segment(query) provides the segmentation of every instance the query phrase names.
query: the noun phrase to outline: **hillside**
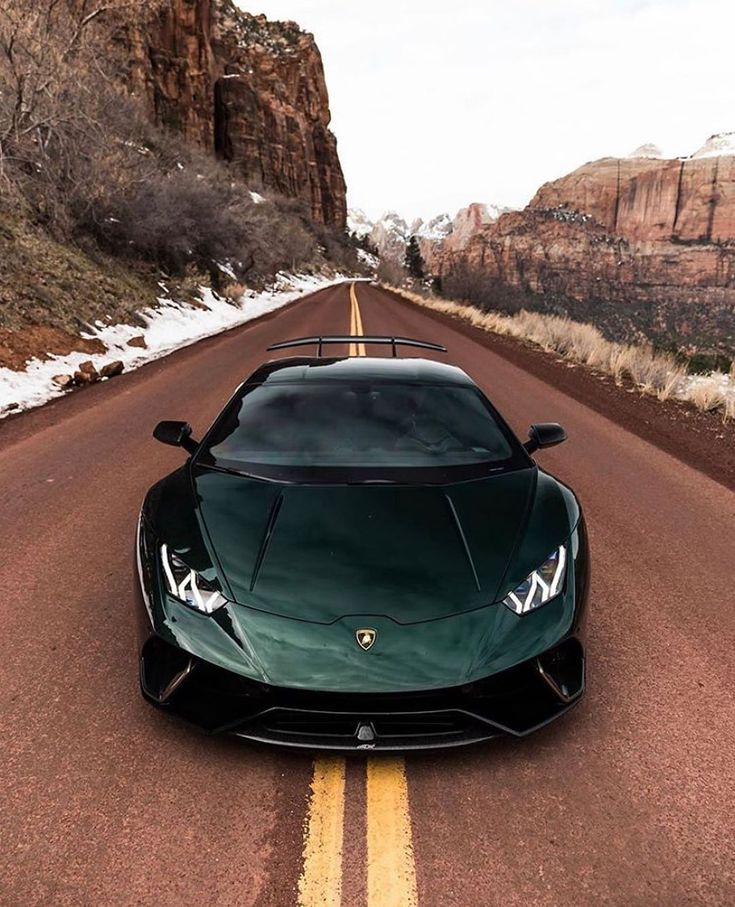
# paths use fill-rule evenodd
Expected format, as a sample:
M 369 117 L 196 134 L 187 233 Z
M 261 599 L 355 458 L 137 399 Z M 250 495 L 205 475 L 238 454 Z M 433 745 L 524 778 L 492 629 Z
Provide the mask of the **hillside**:
M 228 0 L 88 0 L 21 0 L 0 11 L 0 296 L 0 367 L 22 368 L 29 357 L 90 348 L 78 335 L 95 323 L 136 322 L 137 313 L 167 296 L 198 304 L 200 285 L 210 286 L 236 301 L 246 289 L 265 286 L 280 272 L 355 268 L 355 253 L 345 236 L 345 182 L 330 125 L 329 101 L 320 54 L 312 36 L 293 23 L 272 22 L 240 11 Z

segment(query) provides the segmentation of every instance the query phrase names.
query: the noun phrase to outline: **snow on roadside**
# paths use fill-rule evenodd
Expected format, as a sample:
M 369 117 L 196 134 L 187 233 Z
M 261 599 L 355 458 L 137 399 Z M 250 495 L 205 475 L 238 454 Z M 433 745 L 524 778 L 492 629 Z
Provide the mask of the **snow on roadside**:
M 83 332 L 82 337 L 99 339 L 108 349 L 102 354 L 73 353 L 42 360 L 35 358 L 28 362 L 25 371 L 18 372 L 4 367 L 0 368 L 0 419 L 8 415 L 39 406 L 66 393 L 52 382 L 52 377 L 62 374 L 73 374 L 82 362 L 91 361 L 98 370 L 111 361 L 120 360 L 129 371 L 181 348 L 264 315 L 319 289 L 348 280 L 348 276 L 338 274 L 331 278 L 318 275 L 295 275 L 279 274 L 274 284 L 263 292 L 248 291 L 236 304 L 215 295 L 209 288 L 201 287 L 201 305 L 182 303 L 161 297 L 157 308 L 145 310 L 140 313 L 146 327 L 125 324 L 107 325 L 99 322 L 88 332 Z M 146 349 L 128 346 L 128 340 L 143 335 Z

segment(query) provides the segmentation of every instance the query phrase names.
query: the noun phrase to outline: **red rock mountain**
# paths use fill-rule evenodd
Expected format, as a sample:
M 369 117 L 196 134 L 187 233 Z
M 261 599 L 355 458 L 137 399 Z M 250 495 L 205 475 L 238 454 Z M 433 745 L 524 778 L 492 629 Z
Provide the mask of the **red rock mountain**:
M 135 91 L 147 99 L 155 123 L 180 131 L 191 142 L 212 151 L 236 165 L 253 190 L 263 189 L 306 201 L 315 221 L 344 227 L 346 216 L 346 190 L 334 135 L 329 130 L 330 110 L 321 57 L 313 38 L 291 22 L 270 22 L 263 16 L 253 16 L 238 10 L 230 0 L 162 0 L 148 22 L 142 23 L 124 37 L 123 50 L 130 59 L 129 77 Z
M 716 344 L 731 351 L 735 346 L 735 155 L 711 153 L 684 159 L 665 160 L 646 157 L 606 159 L 586 164 L 570 174 L 541 187 L 526 209 L 502 214 L 496 221 L 479 225 L 470 234 L 454 234 L 444 243 L 435 245 L 429 257 L 432 271 L 442 277 L 460 265 L 482 270 L 487 276 L 519 291 L 544 297 L 558 310 L 598 323 L 628 339 L 677 339 L 684 344 L 716 339 Z
M 582 166 L 571 174 L 540 188 L 530 205 L 537 209 L 571 208 L 588 214 L 611 233 L 636 242 L 650 241 L 706 243 L 735 241 L 735 155 L 675 160 L 635 159 L 606 159 Z

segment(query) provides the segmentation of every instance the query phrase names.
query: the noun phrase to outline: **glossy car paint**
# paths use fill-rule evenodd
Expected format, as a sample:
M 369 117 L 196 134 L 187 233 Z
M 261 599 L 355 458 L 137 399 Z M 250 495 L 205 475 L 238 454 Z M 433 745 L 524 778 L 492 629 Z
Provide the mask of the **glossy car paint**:
M 577 631 L 584 602 L 578 577 L 586 573 L 586 544 L 579 506 L 572 492 L 529 459 L 526 468 L 469 481 L 441 485 L 287 484 L 201 469 L 190 461 L 151 489 L 141 514 L 149 630 L 176 647 L 235 674 L 276 687 L 320 691 L 375 693 L 443 689 L 476 681 L 538 656 Z M 157 552 L 162 541 L 219 588 L 231 602 L 211 617 L 192 611 L 166 592 Z M 502 604 L 502 599 L 563 542 L 570 548 L 563 594 L 534 612 L 519 617 Z M 320 381 L 358 371 L 373 376 L 395 371 L 389 360 L 352 359 L 316 365 L 277 363 L 263 367 L 251 380 L 308 380 L 319 371 Z M 436 364 L 402 359 L 414 380 L 436 380 Z M 355 631 L 363 627 L 375 628 L 378 640 L 368 652 L 356 644 Z M 472 383 L 461 371 L 441 365 L 443 377 L 451 371 L 457 382 Z

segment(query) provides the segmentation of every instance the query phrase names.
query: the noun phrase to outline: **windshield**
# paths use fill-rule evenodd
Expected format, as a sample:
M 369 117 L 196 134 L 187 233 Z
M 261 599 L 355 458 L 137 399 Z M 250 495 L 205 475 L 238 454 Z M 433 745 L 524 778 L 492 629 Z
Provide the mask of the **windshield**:
M 408 384 L 382 381 L 332 382 L 320 384 L 278 384 L 246 386 L 239 397 L 234 399 L 210 432 L 197 459 L 199 463 L 264 475 L 283 475 L 283 468 L 343 470 L 428 469 L 497 465 L 507 465 L 518 456 L 518 444 L 479 391 L 471 386 Z

